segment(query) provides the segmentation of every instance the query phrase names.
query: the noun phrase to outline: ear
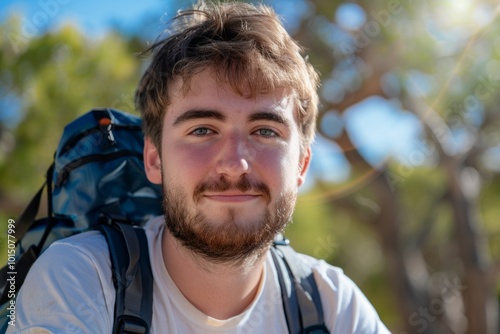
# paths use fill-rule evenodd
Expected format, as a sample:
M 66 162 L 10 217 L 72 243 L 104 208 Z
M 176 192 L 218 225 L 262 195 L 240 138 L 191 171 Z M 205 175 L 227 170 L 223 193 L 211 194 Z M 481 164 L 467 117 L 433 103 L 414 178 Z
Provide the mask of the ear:
M 306 173 L 310 164 L 311 157 L 312 155 L 311 148 L 309 145 L 306 150 L 301 156 L 299 167 L 300 168 L 299 173 L 298 180 L 297 178 L 297 183 L 299 187 L 304 183 L 305 179 Z
M 149 137 L 146 137 L 145 139 L 143 155 L 144 159 L 144 166 L 146 175 L 150 182 L 157 184 L 161 184 L 162 180 L 161 173 L 161 163 L 160 154 L 155 146 Z

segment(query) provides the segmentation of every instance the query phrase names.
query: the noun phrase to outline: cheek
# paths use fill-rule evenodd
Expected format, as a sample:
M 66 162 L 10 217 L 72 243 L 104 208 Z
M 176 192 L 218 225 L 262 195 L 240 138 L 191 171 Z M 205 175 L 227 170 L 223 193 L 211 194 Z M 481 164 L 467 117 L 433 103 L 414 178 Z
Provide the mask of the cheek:
M 262 155 L 257 155 L 254 163 L 256 176 L 265 178 L 265 182 L 278 192 L 280 192 L 297 186 L 298 164 L 298 156 L 294 157 L 290 152 L 273 151 Z
M 176 183 L 194 181 L 197 177 L 209 164 L 211 154 L 208 150 L 194 149 L 191 147 L 185 147 L 181 146 L 175 149 L 170 148 L 163 151 L 163 157 L 162 162 L 163 168 L 163 172 L 168 179 L 176 180 Z
M 299 173 L 298 162 L 298 156 L 297 158 L 293 158 L 289 157 L 288 159 L 284 159 L 282 168 L 283 174 L 283 179 L 285 183 L 285 187 L 290 188 L 294 188 L 298 187 L 298 177 Z

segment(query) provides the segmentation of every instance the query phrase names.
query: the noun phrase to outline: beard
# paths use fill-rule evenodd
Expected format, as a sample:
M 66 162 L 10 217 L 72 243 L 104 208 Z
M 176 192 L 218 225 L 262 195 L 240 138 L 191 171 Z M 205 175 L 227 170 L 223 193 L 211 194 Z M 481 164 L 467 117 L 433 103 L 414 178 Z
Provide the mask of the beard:
M 297 191 L 290 190 L 279 195 L 274 204 L 271 204 L 271 195 L 268 186 L 263 183 L 251 182 L 244 175 L 237 183 L 231 183 L 223 177 L 216 180 L 201 183 L 194 189 L 193 200 L 195 204 L 202 198 L 204 192 L 220 192 L 230 190 L 237 190 L 244 192 L 251 190 L 260 194 L 267 204 L 265 210 L 262 214 L 252 217 L 245 217 L 235 208 L 223 208 L 227 211 L 219 221 L 214 221 L 200 212 L 190 212 L 187 206 L 189 202 L 188 195 L 183 191 L 183 187 L 175 184 L 175 182 L 163 182 L 163 204 L 165 220 L 168 230 L 184 247 L 207 260 L 213 263 L 231 263 L 240 265 L 247 259 L 259 257 L 270 247 L 273 240 L 278 233 L 282 232 L 290 220 L 293 212 L 297 195 Z

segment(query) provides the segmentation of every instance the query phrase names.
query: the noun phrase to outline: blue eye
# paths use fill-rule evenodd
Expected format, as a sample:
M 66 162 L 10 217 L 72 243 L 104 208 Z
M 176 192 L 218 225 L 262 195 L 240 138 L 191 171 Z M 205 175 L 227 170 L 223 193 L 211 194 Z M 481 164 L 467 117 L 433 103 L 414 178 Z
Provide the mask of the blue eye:
M 258 134 L 265 137 L 275 137 L 277 136 L 276 132 L 270 129 L 264 128 L 257 130 Z
M 194 130 L 193 129 L 192 134 L 193 134 L 197 136 L 203 136 L 208 134 L 212 131 L 210 129 L 206 128 L 198 128 Z

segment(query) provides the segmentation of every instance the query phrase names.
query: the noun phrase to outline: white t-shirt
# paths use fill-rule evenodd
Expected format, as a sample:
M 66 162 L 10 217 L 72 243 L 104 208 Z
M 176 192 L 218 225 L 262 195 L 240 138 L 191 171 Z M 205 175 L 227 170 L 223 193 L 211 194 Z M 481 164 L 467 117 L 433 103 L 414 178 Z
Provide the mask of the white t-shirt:
M 104 237 L 98 232 L 87 232 L 53 243 L 33 266 L 18 296 L 16 307 L 16 316 L 15 327 L 10 325 L 6 333 L 112 333 L 115 297 L 108 248 Z M 209 317 L 193 306 L 183 295 L 172 280 L 165 267 L 162 255 L 161 236 L 164 229 L 163 219 L 159 217 L 150 221 L 146 227 L 154 281 L 153 315 L 151 333 L 187 334 L 192 333 L 244 334 L 249 333 L 288 333 L 283 309 L 279 284 L 271 256 L 267 256 L 264 278 L 255 299 L 244 312 L 232 318 L 221 320 Z M 331 333 L 344 334 L 352 333 L 375 334 L 390 333 L 381 322 L 375 310 L 359 289 L 340 269 L 305 255 L 299 255 L 312 266 L 321 296 L 326 325 Z

